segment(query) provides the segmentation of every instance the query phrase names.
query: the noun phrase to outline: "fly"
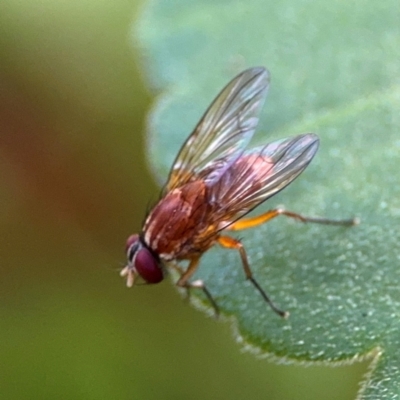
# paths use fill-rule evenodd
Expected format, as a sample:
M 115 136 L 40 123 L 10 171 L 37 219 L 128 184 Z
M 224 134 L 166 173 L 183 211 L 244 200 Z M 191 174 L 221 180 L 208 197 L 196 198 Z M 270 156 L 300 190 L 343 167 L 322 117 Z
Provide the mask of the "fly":
M 319 139 L 315 134 L 304 134 L 270 143 L 256 148 L 246 149 L 259 121 L 259 113 L 265 100 L 270 80 L 269 72 L 261 66 L 244 71 L 227 84 L 209 107 L 194 130 L 184 143 L 173 164 L 161 197 L 146 219 L 140 234 L 131 235 L 125 243 L 128 261 L 121 273 L 130 288 L 139 276 L 148 284 L 158 283 L 165 278 L 164 264 L 176 270 L 180 276 L 176 285 L 189 290 L 195 288 L 202 289 L 218 316 L 219 310 L 218 305 L 202 280 L 190 280 L 198 267 L 201 256 L 217 243 L 225 248 L 238 251 L 246 277 L 255 287 L 274 312 L 283 317 L 287 317 L 289 313 L 278 308 L 253 276 L 244 245 L 237 239 L 229 235 L 229 231 L 236 231 L 255 227 L 282 215 L 304 222 L 349 226 L 356 224 L 356 219 L 335 220 L 309 217 L 279 208 L 267 211 L 257 216 L 245 217 L 249 212 L 285 187 L 301 174 L 311 161 L 318 149 Z M 189 261 L 186 269 L 178 264 L 182 260 Z

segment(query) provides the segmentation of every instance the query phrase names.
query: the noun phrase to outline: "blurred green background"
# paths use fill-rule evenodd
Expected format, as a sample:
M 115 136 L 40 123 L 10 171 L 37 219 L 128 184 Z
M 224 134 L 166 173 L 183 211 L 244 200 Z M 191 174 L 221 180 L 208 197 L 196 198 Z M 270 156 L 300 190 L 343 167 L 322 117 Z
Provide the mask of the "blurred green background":
M 151 105 L 151 94 L 146 91 L 141 72 L 145 65 L 138 50 L 131 47 L 129 36 L 143 1 L 21 1 L 3 0 L 0 5 L 0 233 L 1 237 L 0 254 L 0 398 L 8 399 L 202 399 L 211 397 L 221 399 L 354 399 L 358 388 L 358 382 L 367 369 L 367 363 L 336 368 L 275 365 L 241 352 L 233 337 L 229 326 L 207 318 L 184 303 L 169 281 L 152 287 L 140 286 L 128 291 L 118 273 L 124 262 L 124 243 L 128 235 L 139 230 L 147 205 L 157 198 L 159 191 L 147 167 L 144 145 L 146 113 Z

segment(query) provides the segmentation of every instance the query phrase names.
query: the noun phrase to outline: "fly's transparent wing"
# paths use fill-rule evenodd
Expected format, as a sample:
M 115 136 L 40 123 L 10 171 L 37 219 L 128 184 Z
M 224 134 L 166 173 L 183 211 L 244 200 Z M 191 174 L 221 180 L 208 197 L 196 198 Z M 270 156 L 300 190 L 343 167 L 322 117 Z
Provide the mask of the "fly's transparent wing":
M 225 172 L 215 184 L 209 187 L 209 200 L 213 206 L 213 223 L 226 222 L 230 224 L 245 215 L 261 203 L 280 191 L 295 179 L 309 164 L 317 151 L 319 143 L 318 137 L 313 134 L 305 134 L 272 143 L 244 152 Z
M 234 78 L 219 94 L 202 117 L 195 129 L 183 145 L 171 169 L 168 181 L 164 190 L 166 192 L 181 186 L 190 181 L 197 178 L 201 171 L 208 169 L 213 162 L 218 159 L 214 169 L 214 177 L 222 174 L 240 155 L 249 142 L 258 123 L 258 115 L 266 96 L 269 84 L 269 74 L 267 70 L 261 67 L 246 70 Z

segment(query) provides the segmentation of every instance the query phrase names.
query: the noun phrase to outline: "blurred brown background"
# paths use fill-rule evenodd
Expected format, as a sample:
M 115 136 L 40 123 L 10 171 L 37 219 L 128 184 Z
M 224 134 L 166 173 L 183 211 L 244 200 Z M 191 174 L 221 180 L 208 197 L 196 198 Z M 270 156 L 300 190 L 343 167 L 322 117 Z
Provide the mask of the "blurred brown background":
M 151 105 L 151 96 L 146 91 L 140 70 L 146 67 L 130 44 L 129 35 L 142 1 L 20 1 L 4 0 L 0 5 L 0 233 L 0 398 L 6 399 L 189 399 L 217 398 L 222 399 L 353 399 L 357 390 L 357 382 L 366 370 L 366 365 L 337 368 L 277 366 L 240 352 L 228 325 L 215 322 L 185 304 L 169 282 L 151 287 L 142 286 L 128 291 L 118 273 L 125 259 L 124 246 L 126 236 L 138 230 L 148 204 L 157 198 L 158 189 L 147 167 L 144 146 L 146 113 Z

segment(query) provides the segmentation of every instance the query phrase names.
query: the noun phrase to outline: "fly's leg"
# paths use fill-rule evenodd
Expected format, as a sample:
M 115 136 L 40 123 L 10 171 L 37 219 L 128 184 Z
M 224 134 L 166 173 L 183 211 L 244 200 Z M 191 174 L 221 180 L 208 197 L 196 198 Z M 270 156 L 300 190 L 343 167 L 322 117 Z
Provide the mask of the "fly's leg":
M 297 220 L 306 223 L 308 222 L 328 225 L 347 226 L 359 225 L 359 218 L 336 220 L 318 217 L 309 217 L 296 213 L 282 209 L 274 209 L 266 212 L 258 216 L 246 218 L 239 220 L 226 228 L 226 230 L 239 230 L 251 228 L 266 222 L 278 216 L 283 215 Z
M 207 288 L 202 280 L 197 280 L 189 283 L 189 280 L 198 268 L 199 262 L 200 257 L 196 257 L 191 259 L 188 267 L 185 271 L 182 268 L 175 264 L 171 264 L 172 267 L 178 271 L 181 275 L 179 279 L 176 284 L 178 286 L 186 289 L 187 291 L 188 297 L 190 297 L 190 289 L 192 288 L 201 289 L 211 304 L 215 312 L 215 316 L 218 317 L 220 313 L 219 307 L 211 294 Z
M 248 260 L 246 252 L 241 242 L 240 241 L 228 236 L 220 236 L 218 239 L 219 244 L 226 248 L 230 249 L 234 249 L 238 250 L 240 255 L 243 267 L 246 277 L 254 286 L 259 292 L 274 312 L 284 318 L 288 318 L 289 314 L 288 312 L 284 311 L 277 307 L 258 283 L 253 276 Z
M 176 263 L 172 262 L 170 262 L 169 261 L 168 266 L 172 268 L 178 272 L 180 276 L 183 276 L 185 272 L 185 270 Z M 185 287 L 186 291 L 185 301 L 189 301 L 190 299 L 190 289 L 187 287 Z
M 325 218 L 303 216 L 303 215 L 282 209 L 272 209 L 258 216 L 241 219 L 230 225 L 225 229 L 234 231 L 246 229 L 265 223 L 274 218 L 283 215 L 305 223 L 309 222 L 329 225 L 348 226 L 357 225 L 359 222 L 358 218 L 338 220 L 334 220 Z M 289 313 L 281 310 L 273 303 L 265 291 L 260 286 L 253 276 L 248 261 L 247 255 L 241 242 L 228 236 L 219 236 L 218 241 L 223 247 L 231 249 L 238 249 L 246 276 L 252 283 L 260 293 L 264 299 L 277 314 L 285 318 L 288 317 Z

